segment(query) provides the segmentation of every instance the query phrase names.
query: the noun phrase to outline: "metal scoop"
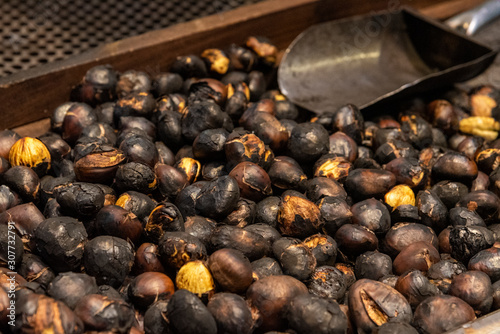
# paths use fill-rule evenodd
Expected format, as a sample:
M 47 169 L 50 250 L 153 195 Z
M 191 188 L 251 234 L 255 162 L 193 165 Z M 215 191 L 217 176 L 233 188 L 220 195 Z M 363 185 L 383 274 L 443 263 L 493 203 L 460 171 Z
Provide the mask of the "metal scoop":
M 441 87 L 452 83 L 468 80 L 483 72 L 494 60 L 497 51 L 470 38 L 463 33 L 471 34 L 500 14 L 500 0 L 494 0 L 485 3 L 479 7 L 459 15 L 447 21 L 447 25 L 426 17 L 411 9 L 405 8 L 397 12 L 385 12 L 375 15 L 353 17 L 324 23 L 310 27 L 298 36 L 291 44 L 285 53 L 278 70 L 278 81 L 281 91 L 294 103 L 317 113 L 336 110 L 347 103 L 352 103 L 363 109 L 374 106 L 386 101 Z

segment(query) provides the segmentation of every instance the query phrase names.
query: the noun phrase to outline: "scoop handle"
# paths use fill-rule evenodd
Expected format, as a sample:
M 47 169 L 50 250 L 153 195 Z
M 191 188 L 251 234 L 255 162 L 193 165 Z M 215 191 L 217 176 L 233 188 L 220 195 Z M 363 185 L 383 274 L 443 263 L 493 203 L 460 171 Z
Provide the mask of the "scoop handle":
M 468 11 L 459 14 L 445 21 L 445 24 L 469 36 L 474 34 L 485 25 L 494 19 L 500 16 L 500 0 L 489 0 L 478 6 Z

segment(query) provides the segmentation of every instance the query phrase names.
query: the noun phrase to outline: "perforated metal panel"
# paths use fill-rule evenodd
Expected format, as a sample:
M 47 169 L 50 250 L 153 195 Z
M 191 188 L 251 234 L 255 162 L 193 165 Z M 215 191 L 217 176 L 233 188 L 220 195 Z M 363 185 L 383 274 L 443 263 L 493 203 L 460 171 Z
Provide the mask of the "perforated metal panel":
M 16 72 L 50 62 L 63 59 L 99 45 L 157 29 L 235 8 L 245 4 L 255 3 L 263 0 L 163 0 L 72 0 L 0 0 L 0 76 L 7 76 Z

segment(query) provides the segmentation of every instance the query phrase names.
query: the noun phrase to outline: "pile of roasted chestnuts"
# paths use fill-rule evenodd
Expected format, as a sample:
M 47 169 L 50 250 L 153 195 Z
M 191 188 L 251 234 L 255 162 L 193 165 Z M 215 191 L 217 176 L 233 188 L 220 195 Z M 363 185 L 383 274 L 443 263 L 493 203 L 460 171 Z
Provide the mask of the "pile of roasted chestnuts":
M 120 74 L 108 65 L 91 67 L 66 102 L 53 111 L 50 132 L 38 137 L 22 137 L 10 130 L 0 131 L 0 330 L 4 333 L 140 333 L 155 334 L 278 333 L 443 333 L 500 308 L 500 140 L 496 140 L 500 115 L 500 91 L 489 85 L 467 89 L 456 87 L 407 100 L 387 109 L 387 114 L 369 117 L 350 104 L 317 116 L 296 106 L 276 89 L 277 48 L 263 37 L 249 37 L 244 44 L 204 50 L 200 55 L 178 56 L 167 72 L 149 73 L 131 70 Z

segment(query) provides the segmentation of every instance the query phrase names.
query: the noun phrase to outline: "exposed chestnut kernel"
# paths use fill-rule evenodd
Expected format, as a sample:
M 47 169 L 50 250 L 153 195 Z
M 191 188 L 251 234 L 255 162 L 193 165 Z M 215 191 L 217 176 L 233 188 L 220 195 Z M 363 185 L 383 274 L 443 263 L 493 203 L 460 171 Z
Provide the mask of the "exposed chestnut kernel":
M 254 201 L 258 201 L 272 194 L 271 180 L 264 169 L 255 163 L 248 161 L 240 163 L 233 168 L 229 174 L 232 177 L 237 181 L 240 189 L 240 196 L 247 198 Z
M 399 291 L 408 301 L 411 307 L 414 308 L 418 306 L 421 302 L 427 298 L 432 296 L 439 295 L 440 293 L 439 289 L 434 285 L 423 275 L 421 271 L 417 270 L 412 270 L 401 275 L 396 282 L 395 289 Z
M 334 179 L 342 184 L 346 178 L 353 169 L 353 165 L 349 161 L 342 157 L 337 156 L 333 154 L 327 154 L 319 158 L 315 163 L 313 168 L 315 177 L 325 177 Z
M 476 136 L 480 136 L 484 138 L 489 141 L 495 140 L 498 136 L 498 130 L 500 130 L 500 123 L 496 121 L 496 119 L 492 117 L 482 116 L 474 116 L 470 117 L 467 117 L 459 121 L 459 128 L 461 132 L 469 134 Z
M 279 208 L 277 219 L 279 229 L 282 234 L 295 237 L 306 237 L 312 234 L 318 230 L 321 224 L 319 208 L 312 201 L 295 196 L 286 196 L 282 198 Z
M 349 291 L 348 302 L 349 310 L 352 312 L 351 317 L 359 331 L 370 332 L 377 327 L 389 322 L 397 322 L 410 323 L 412 319 L 412 311 L 410 306 L 406 299 L 396 290 L 380 282 L 367 279 L 361 279 L 352 285 Z
M 215 319 L 199 298 L 192 293 L 186 290 L 181 289 L 176 291 L 168 303 L 166 316 L 169 320 L 171 326 L 177 333 L 194 334 L 196 333 L 217 334 L 217 325 Z
M 28 137 L 23 137 L 14 143 L 10 149 L 8 158 L 11 166 L 27 166 L 31 168 L 40 176 L 44 176 L 51 166 L 51 155 L 47 147 L 43 142 L 36 138 Z
M 159 254 L 158 245 L 151 243 L 144 243 L 138 247 L 135 255 L 134 268 L 133 267 L 134 272 L 140 274 L 146 272 L 165 272 L 164 268 L 159 258 Z
M 413 191 L 409 186 L 405 185 L 396 185 L 385 194 L 384 198 L 386 204 L 390 207 L 394 209 L 401 205 L 415 205 L 415 195 Z
M 491 247 L 495 242 L 493 233 L 485 227 L 477 226 L 456 226 L 451 229 L 449 239 L 452 257 L 467 264 L 471 258 L 481 250 Z
M 371 251 L 363 253 L 356 258 L 355 269 L 355 274 L 358 279 L 365 278 L 374 280 L 378 280 L 383 277 L 392 274 L 392 259 L 387 255 L 379 252 Z
M 96 215 L 94 224 L 101 234 L 109 235 L 119 237 L 126 240 L 130 239 L 133 243 L 137 243 L 142 233 L 142 224 L 135 214 L 119 206 L 113 205 L 109 205 L 103 207 Z
M 217 324 L 218 332 L 248 334 L 252 333 L 254 325 L 254 320 L 250 309 L 246 302 L 241 296 L 231 293 L 223 293 L 216 293 L 210 300 L 207 306 L 208 309 L 213 316 Z
M 411 244 L 401 250 L 394 260 L 393 265 L 394 272 L 399 275 L 403 274 L 406 270 L 416 269 L 426 273 L 432 265 L 440 261 L 439 252 L 430 243 L 423 241 L 419 241 Z
M 199 260 L 195 260 L 185 263 L 179 270 L 176 276 L 176 285 L 178 289 L 185 289 L 201 298 L 205 300 L 209 298 L 213 295 L 215 288 L 215 284 L 211 273 L 203 261 Z
M 301 333 L 345 333 L 347 328 L 347 318 L 340 308 L 337 302 L 315 296 L 303 294 L 298 296 L 291 300 L 287 310 L 286 317 L 291 328 Z
M 331 266 L 320 266 L 315 269 L 311 275 L 308 285 L 309 293 L 324 298 L 333 299 L 337 301 L 342 301 L 348 287 L 344 273 L 336 268 Z
M 246 296 L 251 306 L 257 310 L 261 321 L 258 327 L 261 331 L 280 330 L 286 326 L 286 322 L 283 317 L 287 306 L 291 299 L 299 295 L 308 293 L 307 287 L 300 281 L 290 276 L 283 275 L 279 276 L 271 276 L 264 278 L 258 280 L 251 285 L 247 291 Z
M 174 285 L 171 279 L 165 274 L 157 272 L 146 272 L 139 275 L 132 281 L 128 287 L 128 295 L 134 305 L 138 307 L 146 308 L 154 302 L 163 299 L 168 299 L 174 294 Z
M 227 56 L 223 51 L 219 49 L 212 48 L 210 49 L 206 49 L 201 53 L 201 57 L 204 61 L 208 70 L 215 75 L 220 76 L 224 75 L 228 72 L 230 60 Z
M 41 222 L 36 229 L 34 234 L 34 238 L 37 250 L 42 259 L 55 270 L 59 272 L 76 270 L 80 268 L 81 261 L 84 254 L 84 247 L 86 250 L 87 234 L 84 225 L 75 219 L 68 217 L 48 218 Z
M 134 318 L 134 312 L 131 306 L 124 301 L 119 299 L 114 299 L 98 294 L 91 294 L 80 299 L 75 309 L 75 313 L 83 322 L 86 329 L 95 330 L 100 332 L 105 331 L 115 331 L 118 333 L 128 333 L 133 324 Z
M 442 333 L 455 328 L 463 324 L 476 318 L 472 307 L 462 300 L 456 297 L 448 295 L 440 295 L 427 298 L 417 306 L 414 316 L 413 324 L 420 332 L 431 333 Z M 447 321 L 443 321 L 443 319 L 447 319 Z
M 252 36 L 246 40 L 245 45 L 256 53 L 260 62 L 264 65 L 269 66 L 273 66 L 276 61 L 278 51 L 277 47 L 272 44 L 267 38 L 259 36 L 258 37 Z
M 347 177 L 344 184 L 347 192 L 349 192 L 354 200 L 362 200 L 373 197 L 378 198 L 382 197 L 390 189 L 396 185 L 396 179 L 395 175 L 388 171 L 371 169 L 354 169 Z
M 134 251 L 132 245 L 123 239 L 117 237 L 107 236 L 99 236 L 87 242 L 85 246 L 83 257 L 83 263 L 88 274 L 95 277 L 98 285 L 106 284 L 115 287 L 119 287 L 124 281 L 126 276 L 130 273 L 134 260 Z
M 225 291 L 236 293 L 243 293 L 251 285 L 253 280 L 252 273 L 252 267 L 249 260 L 238 250 L 226 248 L 227 249 L 221 249 L 213 253 L 208 260 L 208 266 L 217 284 Z
M 335 239 L 337 242 L 339 249 L 346 255 L 353 256 L 357 256 L 357 255 L 367 251 L 371 251 L 377 249 L 378 245 L 378 240 L 375 233 L 363 226 L 351 224 L 346 224 L 341 226 L 335 234 Z

